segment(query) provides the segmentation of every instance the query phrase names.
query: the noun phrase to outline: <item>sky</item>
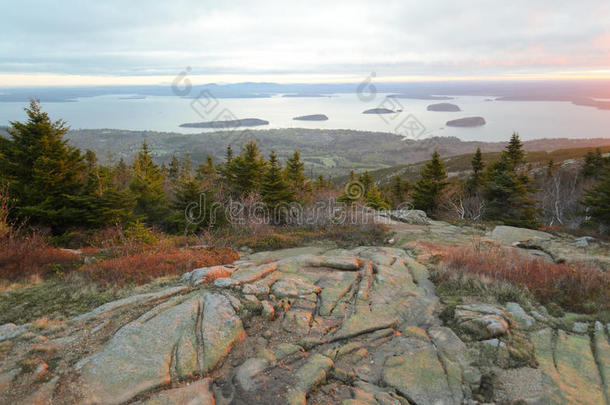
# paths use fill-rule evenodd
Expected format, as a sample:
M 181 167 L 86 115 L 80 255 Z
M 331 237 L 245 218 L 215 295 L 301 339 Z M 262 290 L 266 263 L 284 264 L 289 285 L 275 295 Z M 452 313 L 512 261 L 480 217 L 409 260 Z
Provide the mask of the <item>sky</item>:
M 388 81 L 528 78 L 610 78 L 610 1 L 606 0 L 422 1 L 381 1 L 274 1 L 196 1 L 106 0 L 102 1 L 0 0 L 2 23 L 0 30 L 0 86 L 138 84 L 164 84 L 187 68 L 193 83 L 259 81 L 292 83 L 357 82 L 374 71 L 378 79 Z

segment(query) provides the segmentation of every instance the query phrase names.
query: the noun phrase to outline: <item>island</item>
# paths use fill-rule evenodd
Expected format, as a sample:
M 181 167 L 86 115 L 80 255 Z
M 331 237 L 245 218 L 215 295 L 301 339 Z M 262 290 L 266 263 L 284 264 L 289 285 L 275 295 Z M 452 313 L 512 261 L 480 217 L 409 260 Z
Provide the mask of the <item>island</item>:
M 185 123 L 180 125 L 180 127 L 189 128 L 213 128 L 218 129 L 227 128 L 246 127 L 250 127 L 268 125 L 269 121 L 259 119 L 255 118 L 246 118 L 244 119 L 217 121 L 200 122 L 192 123 Z
M 309 115 L 294 117 L 293 120 L 306 121 L 324 121 L 329 120 L 327 116 L 323 114 L 311 114 L 313 115 Z
M 396 113 L 397 111 L 385 108 L 372 108 L 374 109 L 370 109 L 363 111 L 363 114 L 387 114 Z
M 448 103 L 436 103 L 438 104 L 434 104 L 428 105 L 427 110 L 429 111 L 450 112 L 456 112 L 461 111 L 460 107 L 454 104 Z
M 447 120 L 446 125 L 452 127 L 475 127 L 484 125 L 487 123 L 483 117 L 466 117 L 462 118 L 448 121 Z

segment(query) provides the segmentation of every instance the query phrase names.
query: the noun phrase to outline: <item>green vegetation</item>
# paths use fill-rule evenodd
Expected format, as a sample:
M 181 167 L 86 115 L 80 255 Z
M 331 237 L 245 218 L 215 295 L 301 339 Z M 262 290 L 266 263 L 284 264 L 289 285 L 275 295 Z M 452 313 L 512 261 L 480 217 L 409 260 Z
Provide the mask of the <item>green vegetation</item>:
M 422 171 L 420 179 L 414 186 L 414 192 L 412 198 L 414 208 L 422 210 L 431 213 L 438 207 L 438 200 L 447 184 L 447 174 L 439 154 L 435 151 L 432 156 L 432 158 L 426 165 Z

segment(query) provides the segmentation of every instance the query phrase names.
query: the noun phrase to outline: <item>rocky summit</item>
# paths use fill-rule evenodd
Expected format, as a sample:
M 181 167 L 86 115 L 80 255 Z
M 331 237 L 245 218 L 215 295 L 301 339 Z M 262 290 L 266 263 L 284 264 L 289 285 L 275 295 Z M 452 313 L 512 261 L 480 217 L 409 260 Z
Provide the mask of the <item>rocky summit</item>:
M 248 404 L 438 405 L 491 403 L 506 404 L 607 404 L 610 396 L 610 346 L 608 340 L 609 325 L 593 322 L 574 323 L 570 331 L 542 306 L 526 309 L 515 302 L 499 304 L 472 300 L 448 307 L 439 299 L 430 275 L 430 268 L 408 248 L 362 247 L 351 250 L 312 248 L 300 248 L 253 254 L 231 265 L 197 269 L 183 275 L 174 287 L 113 302 L 56 326 L 48 324 L 43 332 L 36 324 L 0 326 L 0 345 L 11 345 L 10 355 L 1 358 L 0 403 L 34 404 Z M 551 243 L 545 234 L 522 235 L 515 229 L 501 228 L 489 236 L 512 244 L 522 237 L 542 243 Z M 445 239 L 447 233 L 459 233 L 457 227 L 433 221 L 426 231 Z M 39 352 L 52 353 L 48 362 L 37 365 L 27 360 Z

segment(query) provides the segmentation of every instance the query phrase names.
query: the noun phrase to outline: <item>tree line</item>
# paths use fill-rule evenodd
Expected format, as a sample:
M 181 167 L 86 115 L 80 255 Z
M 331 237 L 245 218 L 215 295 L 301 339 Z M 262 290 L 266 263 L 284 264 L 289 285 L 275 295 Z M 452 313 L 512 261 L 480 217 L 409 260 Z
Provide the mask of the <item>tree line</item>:
M 42 111 L 38 101 L 32 100 L 26 111 L 28 118 L 26 122 L 12 122 L 6 138 L 0 137 L 0 173 L 3 183 L 7 183 L 11 202 L 11 218 L 16 221 L 27 221 L 30 225 L 47 228 L 57 235 L 74 228 L 97 228 L 119 223 L 124 225 L 139 222 L 173 233 L 196 232 L 209 225 L 210 217 L 202 214 L 202 220 L 191 224 L 184 215 L 190 203 L 199 201 L 204 195 L 207 208 L 218 199 L 239 198 L 256 193 L 271 210 L 279 204 L 306 200 L 313 190 L 328 187 L 330 182 L 321 177 L 312 182 L 305 174 L 305 168 L 297 151 L 282 165 L 273 151 L 266 160 L 253 140 L 248 141 L 239 154 L 234 155 L 231 146 L 227 148 L 226 161 L 222 164 L 214 164 L 211 157 L 204 163 L 195 168 L 187 155 L 182 159 L 173 157 L 168 165 L 155 163 L 151 152 L 145 142 L 129 164 L 122 159 L 117 163 L 100 164 L 94 152 L 88 150 L 84 152 L 68 144 L 65 138 L 68 128 L 64 121 L 52 121 L 46 112 Z M 217 223 L 222 223 L 222 218 L 216 218 Z
M 27 110 L 27 122 L 12 122 L 6 138 L 0 136 L 0 177 L 7 186 L 12 201 L 10 214 L 13 221 L 26 221 L 31 225 L 48 228 L 56 235 L 74 228 L 101 228 L 109 225 L 142 223 L 171 233 L 198 232 L 209 226 L 220 226 L 223 222 L 223 215 L 212 217 L 203 211 L 200 221 L 192 222 L 184 216 L 190 204 L 205 199 L 204 211 L 214 204 L 253 197 L 260 200 L 271 210 L 283 204 L 295 202 L 306 204 L 312 201 L 318 191 L 339 194 L 329 177 L 309 178 L 305 173 L 305 166 L 297 150 L 282 164 L 273 150 L 266 159 L 254 141 L 248 141 L 237 154 L 228 145 L 224 162 L 216 164 L 209 155 L 205 162 L 195 167 L 187 155 L 180 159 L 174 156 L 168 164 L 156 164 L 147 145 L 143 144 L 130 163 L 121 160 L 102 165 L 91 150 L 82 151 L 69 144 L 65 138 L 68 128 L 63 120 L 54 121 L 42 110 L 38 101 L 32 100 Z M 414 185 L 397 176 L 386 186 L 377 186 L 368 171 L 358 175 L 351 171 L 348 185 L 357 183 L 361 189 L 353 196 L 346 190 L 337 200 L 346 203 L 358 203 L 380 210 L 408 206 L 426 211 L 429 215 L 442 217 L 444 212 L 450 211 L 465 219 L 497 221 L 510 225 L 528 227 L 539 227 L 540 210 L 549 205 L 548 211 L 560 220 L 567 208 L 558 209 L 562 196 L 556 191 L 564 180 L 557 178 L 559 171 L 550 161 L 544 179 L 549 186 L 542 203 L 536 200 L 540 190 L 525 161 L 523 146 L 517 134 L 513 134 L 499 160 L 485 164 L 480 148 L 473 156 L 470 175 L 465 179 L 449 178 L 439 154 L 435 152 L 423 168 L 419 179 Z M 587 154 L 579 174 L 591 184 L 572 205 L 577 205 L 587 218 L 606 227 L 610 227 L 610 158 L 603 157 L 600 150 Z

